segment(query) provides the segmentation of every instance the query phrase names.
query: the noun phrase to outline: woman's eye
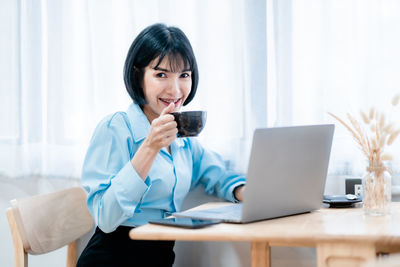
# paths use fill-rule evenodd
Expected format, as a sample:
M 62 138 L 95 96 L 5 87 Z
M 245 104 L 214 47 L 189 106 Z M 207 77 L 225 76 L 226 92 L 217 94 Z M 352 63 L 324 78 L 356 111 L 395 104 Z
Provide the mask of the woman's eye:
M 182 78 L 186 78 L 190 76 L 188 73 L 182 73 L 181 76 Z
M 164 78 L 166 77 L 165 73 L 160 73 L 156 74 L 157 77 Z

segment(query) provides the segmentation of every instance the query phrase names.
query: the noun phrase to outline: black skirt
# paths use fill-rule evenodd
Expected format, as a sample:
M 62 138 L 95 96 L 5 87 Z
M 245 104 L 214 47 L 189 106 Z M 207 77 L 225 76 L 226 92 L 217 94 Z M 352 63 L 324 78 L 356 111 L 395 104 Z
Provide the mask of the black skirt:
M 79 258 L 77 264 L 78 267 L 105 266 L 110 267 L 135 266 L 142 267 L 140 266 L 168 267 L 172 266 L 174 262 L 175 256 L 173 249 L 175 241 L 158 241 L 136 240 L 131 240 L 129 237 L 129 232 L 133 227 L 119 226 L 114 232 L 108 233 L 102 232 L 98 227 Z

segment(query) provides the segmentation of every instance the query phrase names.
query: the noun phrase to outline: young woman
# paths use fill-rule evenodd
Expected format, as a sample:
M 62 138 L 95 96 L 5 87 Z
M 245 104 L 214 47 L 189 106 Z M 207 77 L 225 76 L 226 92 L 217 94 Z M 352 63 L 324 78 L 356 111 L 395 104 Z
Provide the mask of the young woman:
M 175 256 L 173 249 L 174 241 L 144 241 L 130 240 L 128 234 L 131 228 L 145 224 L 152 219 L 160 219 L 180 209 L 183 200 L 189 190 L 202 183 L 206 192 L 234 202 L 241 201 L 246 177 L 227 170 L 220 156 L 203 148 L 195 138 L 176 138 L 177 125 L 170 112 L 178 111 L 182 105 L 187 105 L 195 96 L 199 78 L 196 60 L 190 42 L 180 29 L 162 24 L 156 24 L 148 27 L 141 32 L 132 43 L 125 62 L 124 77 L 126 88 L 133 101 L 126 112 L 118 112 L 103 119 L 95 130 L 83 166 L 82 183 L 88 194 L 87 204 L 97 226 L 96 231 L 78 260 L 78 266 L 172 266 Z

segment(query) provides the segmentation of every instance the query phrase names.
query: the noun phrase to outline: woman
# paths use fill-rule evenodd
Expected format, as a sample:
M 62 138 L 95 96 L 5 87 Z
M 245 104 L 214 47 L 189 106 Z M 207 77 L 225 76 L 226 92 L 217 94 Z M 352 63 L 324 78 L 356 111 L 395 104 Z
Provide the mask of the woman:
M 195 57 L 188 39 L 179 28 L 156 24 L 146 28 L 136 37 L 129 50 L 125 64 L 124 77 L 126 88 L 133 101 L 126 112 L 118 112 L 103 119 L 96 128 L 85 159 L 82 175 L 82 183 L 88 194 L 87 204 L 97 226 L 96 231 L 78 261 L 78 266 L 172 266 L 174 260 L 173 241 L 144 241 L 130 240 L 128 234 L 130 228 L 145 224 L 150 220 L 162 218 L 180 209 L 183 199 L 190 190 L 199 184 L 204 185 L 206 192 L 231 201 L 241 201 L 245 182 L 245 178 L 225 169 L 223 161 L 218 155 L 203 148 L 195 138 L 176 138 L 177 125 L 170 112 L 178 111 L 182 105 L 186 105 L 195 97 L 198 81 L 198 71 Z

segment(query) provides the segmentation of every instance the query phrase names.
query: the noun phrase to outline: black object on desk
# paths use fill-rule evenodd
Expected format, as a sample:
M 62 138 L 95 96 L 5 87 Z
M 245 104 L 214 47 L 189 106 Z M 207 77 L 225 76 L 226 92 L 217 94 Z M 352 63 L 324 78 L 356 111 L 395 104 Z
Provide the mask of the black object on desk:
M 164 225 L 179 227 L 194 229 L 205 227 L 211 225 L 220 223 L 222 221 L 216 220 L 202 220 L 187 218 L 163 218 L 165 219 L 153 220 L 149 221 L 149 223 Z
M 346 208 L 353 207 L 355 203 L 361 202 L 362 200 L 361 196 L 351 195 L 353 194 L 349 194 L 347 195 L 324 195 L 323 199 L 323 203 L 329 204 L 331 209 L 332 208 Z
M 360 178 L 347 178 L 345 181 L 345 190 L 346 194 L 353 194 L 358 195 L 362 192 L 359 191 L 362 191 L 362 179 Z

